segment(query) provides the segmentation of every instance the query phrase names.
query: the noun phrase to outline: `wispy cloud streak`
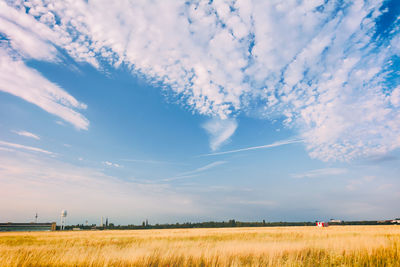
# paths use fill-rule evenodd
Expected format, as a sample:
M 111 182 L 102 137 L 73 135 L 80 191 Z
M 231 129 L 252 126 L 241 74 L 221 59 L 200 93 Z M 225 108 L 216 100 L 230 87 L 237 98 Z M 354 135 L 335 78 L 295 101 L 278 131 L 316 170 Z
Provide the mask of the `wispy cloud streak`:
M 173 177 L 164 179 L 162 181 L 168 182 L 171 181 L 183 179 L 190 178 L 198 176 L 199 173 L 203 172 L 218 166 L 227 163 L 227 161 L 216 161 L 201 167 L 200 167 L 191 171 L 185 172 Z
M 221 152 L 211 153 L 207 154 L 199 155 L 199 157 L 210 156 L 222 155 L 227 154 L 237 153 L 241 152 L 254 150 L 271 148 L 281 146 L 296 143 L 300 143 L 304 141 L 300 139 L 290 139 L 288 140 L 278 141 L 270 144 L 259 146 L 250 147 L 234 150 L 227 151 Z
M 183 165 L 183 163 L 175 162 L 166 161 L 152 160 L 133 159 L 120 159 L 121 161 L 128 162 L 140 163 L 151 164 L 170 164 Z
M 27 131 L 12 131 L 18 135 L 27 137 L 32 138 L 38 140 L 40 140 L 40 137 L 37 135 Z
M 347 169 L 341 168 L 324 168 L 320 169 L 317 169 L 309 171 L 302 173 L 296 174 L 292 174 L 292 177 L 295 178 L 315 178 L 323 176 L 330 176 L 339 175 L 343 174 L 347 172 Z
M 226 161 L 216 161 L 214 162 L 213 162 L 202 167 L 195 169 L 195 170 L 183 173 L 185 175 L 197 173 L 205 171 L 220 165 L 225 164 L 228 162 Z
M 172 181 L 186 179 L 196 177 L 199 175 L 197 174 L 194 174 L 190 175 L 185 175 L 179 176 L 163 179 L 160 181 L 165 182 L 170 182 Z
M 19 144 L 7 142 L 5 141 L 0 141 L 0 146 L 10 147 L 13 148 L 26 150 L 36 152 L 38 152 L 50 155 L 55 155 L 55 153 L 39 148 L 35 147 L 27 146 Z

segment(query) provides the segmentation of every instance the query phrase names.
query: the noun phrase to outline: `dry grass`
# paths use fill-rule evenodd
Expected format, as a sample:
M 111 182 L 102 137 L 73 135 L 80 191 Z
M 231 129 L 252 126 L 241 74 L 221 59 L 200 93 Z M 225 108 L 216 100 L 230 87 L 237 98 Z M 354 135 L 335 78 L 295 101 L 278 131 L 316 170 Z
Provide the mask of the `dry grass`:
M 203 229 L 106 231 L 50 232 L 0 233 L 0 266 L 400 266 L 400 226 L 332 226 L 328 228 L 304 227 L 248 228 Z

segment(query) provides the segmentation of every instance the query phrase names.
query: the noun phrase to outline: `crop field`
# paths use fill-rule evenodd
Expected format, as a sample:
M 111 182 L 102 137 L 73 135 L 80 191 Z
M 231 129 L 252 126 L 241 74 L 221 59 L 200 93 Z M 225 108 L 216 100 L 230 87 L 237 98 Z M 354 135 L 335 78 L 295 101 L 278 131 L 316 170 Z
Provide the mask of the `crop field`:
M 73 231 L 57 232 L 16 232 L 0 233 L 0 266 L 7 266 L 400 266 L 400 226 L 332 226 L 327 228 L 307 227 L 234 228 L 146 230 Z

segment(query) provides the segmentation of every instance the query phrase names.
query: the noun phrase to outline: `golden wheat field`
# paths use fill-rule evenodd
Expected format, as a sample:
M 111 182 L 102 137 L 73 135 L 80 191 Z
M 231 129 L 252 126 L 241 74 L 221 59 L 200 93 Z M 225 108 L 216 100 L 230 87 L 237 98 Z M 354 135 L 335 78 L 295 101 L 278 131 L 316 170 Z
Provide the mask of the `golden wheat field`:
M 307 227 L 234 228 L 210 229 L 134 230 L 86 231 L 44 232 L 18 232 L 0 233 L 0 266 L 7 266 L 400 266 L 400 226 L 332 226 L 327 228 Z

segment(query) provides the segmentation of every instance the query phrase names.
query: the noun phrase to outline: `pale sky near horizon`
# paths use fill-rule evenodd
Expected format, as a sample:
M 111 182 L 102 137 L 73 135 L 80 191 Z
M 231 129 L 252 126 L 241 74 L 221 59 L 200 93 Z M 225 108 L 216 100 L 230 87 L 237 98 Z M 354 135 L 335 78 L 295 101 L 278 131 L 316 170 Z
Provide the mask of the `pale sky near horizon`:
M 0 0 L 0 222 L 32 222 L 37 211 L 40 221 L 58 221 L 61 209 L 68 210 L 68 223 L 99 223 L 102 216 L 117 224 L 140 223 L 147 218 L 152 223 L 221 220 L 262 221 L 290 221 L 386 219 L 400 217 L 400 6 L 396 0 L 318 1 L 176 1 L 34 0 L 22 1 Z

